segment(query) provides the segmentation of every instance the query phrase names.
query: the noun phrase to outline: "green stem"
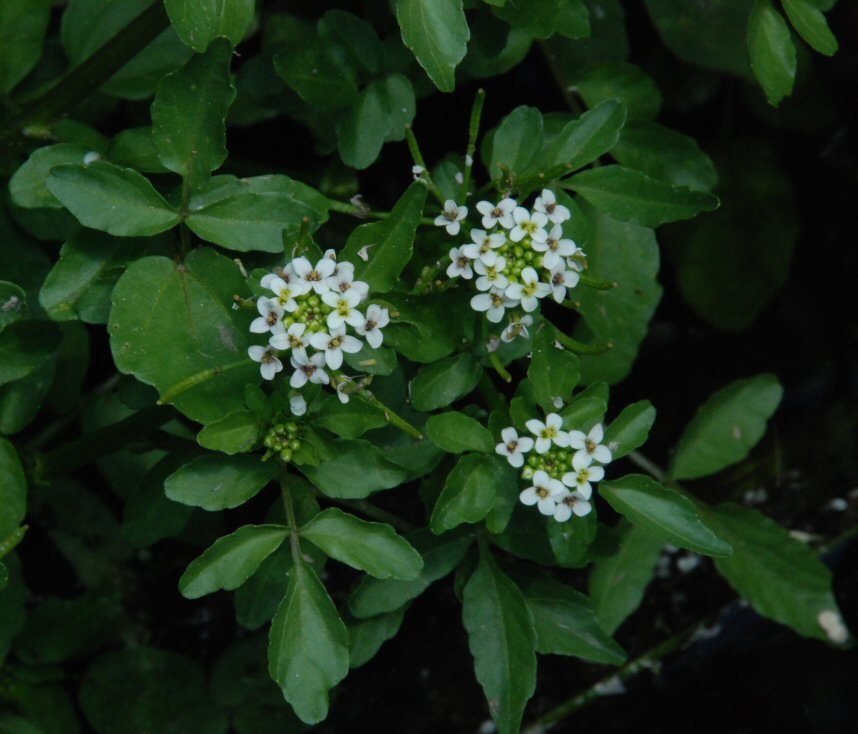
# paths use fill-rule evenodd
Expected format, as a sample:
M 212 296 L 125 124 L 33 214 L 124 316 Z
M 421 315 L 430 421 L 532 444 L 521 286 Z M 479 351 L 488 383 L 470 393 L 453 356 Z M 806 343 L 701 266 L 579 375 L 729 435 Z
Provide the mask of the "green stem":
M 430 290 L 436 278 L 444 268 L 444 264 L 439 259 L 435 264 L 424 269 L 414 286 L 414 293 L 418 294 L 422 294 Z
M 171 403 L 180 395 L 198 385 L 221 374 L 251 364 L 249 357 L 244 359 L 234 362 L 207 369 L 194 374 L 186 378 L 164 392 L 158 401 L 158 405 L 163 405 Z
M 595 278 L 584 273 L 579 276 L 581 284 L 599 290 L 610 290 L 619 286 L 616 281 L 611 281 Z
M 369 390 L 363 388 L 354 393 L 371 405 L 382 411 L 386 420 L 392 425 L 418 440 L 423 440 L 423 434 L 415 427 L 375 397 Z
M 491 351 L 488 355 L 491 365 L 503 380 L 508 383 L 512 382 L 512 377 L 503 365 L 496 351 Z
M 430 191 L 435 197 L 443 208 L 445 201 L 443 197 L 432 179 L 416 138 L 410 125 L 406 127 L 405 133 L 408 146 L 415 164 L 424 169 L 423 177 Z
M 604 344 L 586 344 L 570 337 L 555 328 L 555 339 L 565 348 L 577 354 L 590 355 L 602 354 L 613 348 L 613 343 L 609 341 Z
M 17 118 L 13 120 L 0 135 L 0 145 L 7 145 L 22 132 L 26 136 L 35 134 L 78 105 L 146 47 L 169 26 L 169 21 L 163 3 L 157 0 L 91 56 L 73 69 L 50 89 L 31 102 Z M 19 145 L 24 141 L 20 139 L 15 142 Z
M 629 460 L 648 473 L 659 482 L 664 483 L 669 481 L 669 475 L 667 471 L 663 469 L 639 451 L 633 450 L 628 453 Z
M 352 204 L 348 202 L 343 202 L 336 200 L 328 199 L 328 205 L 330 210 L 336 212 L 361 218 L 366 218 L 382 220 L 387 219 L 391 216 L 391 212 L 379 210 L 369 210 Z M 420 224 L 426 226 L 435 226 L 433 219 L 426 217 L 421 217 Z
M 299 538 L 298 525 L 291 493 L 287 485 L 287 477 L 284 472 L 281 477 L 281 492 L 284 504 L 287 521 L 290 533 L 290 543 L 293 560 L 296 565 L 301 563 L 303 559 L 301 552 Z
M 464 164 L 464 171 L 462 187 L 462 198 L 463 202 L 467 202 L 469 194 L 473 164 L 473 160 L 476 150 L 476 146 L 485 99 L 486 94 L 484 89 L 480 88 L 475 97 L 472 108 L 469 127 L 469 135 Z

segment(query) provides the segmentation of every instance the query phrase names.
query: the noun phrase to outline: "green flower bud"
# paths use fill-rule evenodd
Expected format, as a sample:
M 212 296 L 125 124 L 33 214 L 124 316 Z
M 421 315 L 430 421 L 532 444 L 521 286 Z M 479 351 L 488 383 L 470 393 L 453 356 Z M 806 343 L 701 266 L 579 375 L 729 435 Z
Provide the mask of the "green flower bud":
M 279 456 L 281 460 L 285 463 L 289 463 L 292 459 L 293 455 L 292 451 L 288 449 L 284 449 L 279 452 Z

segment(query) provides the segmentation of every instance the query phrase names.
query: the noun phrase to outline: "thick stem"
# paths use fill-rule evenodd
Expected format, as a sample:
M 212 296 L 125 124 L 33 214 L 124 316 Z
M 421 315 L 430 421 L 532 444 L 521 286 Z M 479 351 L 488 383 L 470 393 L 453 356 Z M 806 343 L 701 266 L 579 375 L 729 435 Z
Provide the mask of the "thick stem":
M 382 411 L 386 420 L 392 425 L 418 440 L 423 440 L 423 435 L 418 429 L 380 401 L 368 390 L 363 388 L 354 393 L 366 402 Z

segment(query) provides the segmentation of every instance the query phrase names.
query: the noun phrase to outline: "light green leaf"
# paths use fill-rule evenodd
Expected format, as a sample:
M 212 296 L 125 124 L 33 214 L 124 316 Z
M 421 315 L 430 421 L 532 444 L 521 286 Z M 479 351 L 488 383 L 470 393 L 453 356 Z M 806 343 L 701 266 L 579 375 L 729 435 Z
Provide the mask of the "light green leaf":
M 665 543 L 638 526 L 626 522 L 623 527 L 617 552 L 613 555 L 595 562 L 589 577 L 589 593 L 597 616 L 606 633 L 613 634 L 626 618 L 638 608 L 653 574 L 664 544 Z
M 616 444 L 616 447 L 612 449 L 613 461 L 627 454 L 645 443 L 656 416 L 656 411 L 649 401 L 640 401 L 625 407 L 613 422 L 606 428 L 604 442 L 606 444 Z
M 47 321 L 27 319 L 15 321 L 0 331 L 0 353 L 2 357 L 0 364 L 0 386 L 24 378 L 42 368 L 60 344 L 60 334 L 55 325 Z
M 49 191 L 85 226 L 119 236 L 150 236 L 170 229 L 180 221 L 179 213 L 158 193 L 147 179 L 132 169 L 119 167 L 104 161 L 96 161 L 88 165 L 65 165 L 53 168 L 46 182 Z
M 255 572 L 261 563 L 281 545 L 289 533 L 287 528 L 277 525 L 247 525 L 226 536 L 220 538 L 189 565 L 179 581 L 179 590 L 185 598 L 195 599 L 222 589 L 230 591 L 239 587 Z
M 545 39 L 557 33 L 572 39 L 581 39 L 590 36 L 589 12 L 581 0 L 506 0 L 506 2 L 492 2 L 495 14 L 516 28 L 520 28 L 536 38 Z
M 349 106 L 358 94 L 358 76 L 345 49 L 337 42 L 321 38 L 308 38 L 287 47 L 275 57 L 274 64 L 278 74 L 305 102 L 316 107 L 336 109 Z
M 546 327 L 539 330 L 534 337 L 532 357 L 527 373 L 532 383 L 534 395 L 540 406 L 549 413 L 555 409 L 554 401 L 557 397 L 564 401 L 568 401 L 579 377 L 579 361 L 574 353 L 555 347 L 554 330 L 547 324 Z
M 411 383 L 412 404 L 416 410 L 425 412 L 448 406 L 458 399 L 470 393 L 476 385 L 482 372 L 482 368 L 477 360 L 470 354 L 464 353 L 421 368 Z
M 243 252 L 255 250 L 274 253 L 284 253 L 284 243 L 291 245 L 304 225 L 311 234 L 327 219 L 328 200 L 314 189 L 284 175 L 277 174 L 236 180 L 233 176 L 217 176 L 191 198 L 187 225 L 197 236 L 226 248 Z
M 211 511 L 229 509 L 239 506 L 253 497 L 274 478 L 278 467 L 273 463 L 264 463 L 258 457 L 241 455 L 230 457 L 214 454 L 206 454 L 195 459 L 167 477 L 164 486 L 167 497 L 182 504 L 199 507 Z
M 791 23 L 796 30 L 807 43 L 818 52 L 828 56 L 834 55 L 838 49 L 838 41 L 830 30 L 824 15 L 818 6 L 811 0 L 782 0 L 782 4 Z
M 619 513 L 654 536 L 665 542 L 706 555 L 715 556 L 729 556 L 732 552 L 729 544 L 715 534 L 701 519 L 701 513 L 694 503 L 676 491 L 666 488 L 644 475 L 629 475 L 618 480 L 604 481 L 599 485 L 599 494 Z
M 443 489 L 435 505 L 430 522 L 432 533 L 440 534 L 463 523 L 476 523 L 483 519 L 494 506 L 498 494 L 517 491 L 516 474 L 511 471 L 504 461 L 498 457 L 485 455 L 466 455 L 461 458 L 448 476 Z
M 330 597 L 312 569 L 302 560 L 297 559 L 290 572 L 288 591 L 272 622 L 268 649 L 269 669 L 272 678 L 280 685 L 284 696 L 301 720 L 309 724 L 318 723 L 326 717 L 328 710 L 328 691 L 347 675 L 349 668 L 349 635 Z
M 751 67 L 762 87 L 770 104 L 777 106 L 781 100 L 792 92 L 796 73 L 796 51 L 786 22 L 770 0 L 755 0 L 749 19 L 747 44 Z
M 445 451 L 451 453 L 463 453 L 467 451 L 490 453 L 494 450 L 495 442 L 490 432 L 475 419 L 456 411 L 451 411 L 430 416 L 425 427 L 425 433 L 434 444 Z
M 493 180 L 497 182 L 513 182 L 517 179 L 526 177 L 544 144 L 543 119 L 541 112 L 535 107 L 519 106 L 503 119 L 483 146 L 483 159 Z
M 410 49 L 429 77 L 442 92 L 452 92 L 455 86 L 455 68 L 465 56 L 470 33 L 464 12 L 462 0 L 397 0 L 395 10 L 404 45 Z
M 328 508 L 316 516 L 307 524 L 300 528 L 300 535 L 315 544 L 331 557 L 380 579 L 391 578 L 409 580 L 415 579 L 422 569 L 423 561 L 418 552 L 389 525 L 361 520 L 336 508 Z
M 614 218 L 648 227 L 656 227 L 666 223 L 690 218 L 703 211 L 712 211 L 718 207 L 718 199 L 713 195 L 653 179 L 642 172 L 616 165 L 611 165 L 584 171 L 567 180 L 566 186 L 575 191 L 596 207 Z
M 350 668 L 354 669 L 360 667 L 373 658 L 384 643 L 395 636 L 399 629 L 403 620 L 405 610 L 401 609 L 389 613 L 370 618 L 350 621 L 348 625 Z
M 29 72 L 36 64 L 41 56 L 44 38 L 51 15 L 52 0 L 4 0 L 0 5 L 0 36 L 3 40 L 0 50 L 0 94 L 6 96 Z
M 340 256 L 341 260 L 349 261 L 355 265 L 355 277 L 369 283 L 372 293 L 384 293 L 394 288 L 402 271 L 411 259 L 414 237 L 422 215 L 427 191 L 426 186 L 415 182 L 405 192 L 394 207 L 389 217 L 381 221 L 359 225 L 352 231 Z M 363 250 L 366 258 L 360 255 Z
M 211 41 L 220 36 L 225 36 L 234 47 L 243 39 L 253 18 L 255 4 L 255 0 L 165 0 L 165 5 L 172 24 L 182 41 L 188 46 L 201 53 L 206 51 Z
M 46 180 L 53 167 L 69 164 L 82 164 L 89 149 L 81 145 L 68 143 L 61 143 L 37 148 L 14 174 L 9 182 L 9 189 L 12 200 L 17 206 L 28 208 L 62 208 L 62 205 L 46 186 Z
M 349 599 L 349 610 L 358 618 L 368 618 L 395 611 L 422 594 L 429 585 L 449 574 L 457 565 L 473 541 L 473 536 L 454 533 L 435 536 L 427 529 L 420 529 L 406 536 L 408 541 L 419 551 L 423 559 L 423 566 L 417 577 L 411 580 L 386 579 L 381 580 L 367 576 L 363 578 Z
M 707 508 L 704 514 L 707 524 L 732 545 L 734 551 L 732 557 L 715 559 L 717 569 L 737 592 L 749 601 L 758 613 L 788 626 L 801 635 L 831 642 L 843 642 L 832 629 L 823 627 L 820 615 L 826 613 L 842 623 L 832 588 L 832 573 L 812 549 L 792 536 L 788 530 L 755 510 L 731 504 L 723 504 L 713 508 Z
M 108 328 L 114 360 L 119 370 L 157 388 L 161 394 L 208 370 L 212 370 L 210 376 L 177 395 L 171 403 L 191 418 L 206 423 L 211 422 L 232 411 L 244 409 L 243 392 L 245 384 L 259 381 L 257 366 L 247 356 L 249 314 L 232 311 L 233 296 L 247 292 L 239 267 L 232 261 L 208 248 L 197 248 L 180 264 L 164 257 L 147 257 L 133 263 L 115 286 Z
M 525 705 L 535 690 L 536 678 L 536 634 L 533 618 L 521 591 L 496 565 L 487 549 L 481 546 L 479 564 L 463 589 L 463 622 L 468 634 L 469 648 L 474 658 L 475 673 L 488 701 L 490 712 L 498 728 L 499 734 L 518 734 Z
M 230 81 L 229 71 L 232 51 L 228 41 L 219 39 L 212 43 L 204 54 L 196 54 L 180 69 L 162 78 L 158 85 L 151 110 L 152 122 L 152 140 L 161 163 L 168 169 L 181 175 L 185 180 L 185 187 L 189 191 L 223 163 L 227 155 L 225 140 L 225 119 L 236 92 Z
M 7 440 L 0 438 L 0 541 L 14 533 L 25 517 L 27 492 L 27 483 L 23 468 L 15 449 Z
M 325 494 L 331 497 L 355 499 L 366 497 L 374 492 L 399 486 L 405 480 L 406 472 L 386 459 L 382 453 L 368 442 L 363 440 L 346 440 L 340 439 L 330 443 L 331 456 L 316 466 L 302 466 L 301 471 Z
M 219 451 L 231 455 L 247 452 L 252 450 L 258 440 L 261 426 L 257 415 L 251 410 L 239 410 L 231 412 L 219 419 L 207 425 L 198 433 L 197 438 L 199 445 L 210 450 Z
M 736 381 L 715 393 L 701 406 L 683 433 L 671 464 L 671 475 L 677 479 L 692 479 L 713 474 L 744 459 L 765 433 L 767 422 L 779 405 L 783 391 L 776 377 L 771 374 L 762 374 L 754 377 Z

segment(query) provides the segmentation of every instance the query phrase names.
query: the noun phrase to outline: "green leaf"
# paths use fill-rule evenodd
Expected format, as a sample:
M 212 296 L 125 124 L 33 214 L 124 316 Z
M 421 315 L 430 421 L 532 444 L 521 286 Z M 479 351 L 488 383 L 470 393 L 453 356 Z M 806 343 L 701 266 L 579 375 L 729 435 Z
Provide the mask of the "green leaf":
M 791 37 L 789 29 L 783 17 L 775 8 L 771 0 L 755 0 L 749 19 L 747 45 L 752 70 L 760 83 L 770 104 L 777 106 L 781 100 L 792 92 L 796 73 L 796 50 Z
M 351 621 L 348 625 L 350 668 L 354 669 L 362 666 L 376 655 L 383 643 L 394 637 L 399 630 L 404 616 L 404 608 L 390 613 L 371 618 Z
M 425 433 L 434 444 L 445 451 L 451 453 L 463 453 L 467 451 L 490 453 L 494 450 L 495 442 L 490 432 L 475 419 L 456 411 L 451 411 L 430 416 L 425 427 Z
M 415 409 L 426 412 L 447 406 L 470 393 L 477 384 L 482 373 L 482 368 L 477 360 L 470 354 L 464 353 L 421 368 L 418 372 L 411 384 L 412 403 Z
M 473 540 L 473 536 L 454 533 L 435 536 L 427 529 L 420 529 L 406 536 L 408 541 L 420 552 L 423 560 L 423 566 L 416 578 L 409 580 L 389 579 L 381 580 L 367 576 L 363 578 L 349 599 L 349 610 L 358 618 L 368 618 L 395 611 L 422 594 L 429 585 L 449 574 L 458 564 Z
M 532 578 L 524 587 L 527 604 L 533 617 L 537 639 L 536 651 L 541 654 L 571 655 L 593 662 L 620 666 L 626 660 L 626 654 L 603 628 L 595 614 L 590 599 L 572 588 L 541 575 Z
M 288 590 L 271 625 L 268 656 L 270 676 L 280 685 L 284 696 L 301 720 L 309 724 L 318 723 L 326 717 L 328 710 L 328 691 L 347 675 L 349 668 L 349 636 L 330 597 L 312 569 L 297 557 L 290 573 Z
M 421 571 L 423 563 L 419 553 L 389 525 L 361 520 L 336 508 L 328 508 L 316 516 L 307 524 L 300 528 L 300 535 L 315 544 L 331 557 L 379 579 L 391 578 L 408 580 L 415 579 Z
M 597 560 L 592 569 L 589 579 L 589 593 L 599 622 L 606 632 L 613 634 L 627 617 L 639 607 L 647 586 L 651 580 L 664 543 L 639 526 L 626 523 L 623 528 L 617 552 L 604 559 Z
M 360 93 L 349 110 L 338 117 L 336 128 L 338 149 L 343 162 L 354 168 L 365 169 L 376 160 L 384 143 L 404 139 L 406 126 L 413 120 L 416 110 L 416 103 L 414 90 L 408 78 L 400 74 L 391 74 L 384 78 L 373 81 Z
M 495 5 L 494 13 L 515 28 L 520 28 L 536 38 L 545 39 L 557 33 L 572 39 L 581 39 L 590 36 L 589 12 L 581 0 L 507 0 L 503 3 L 495 2 L 489 4 Z
M 330 497 L 356 499 L 365 497 L 375 492 L 399 486 L 405 480 L 406 472 L 386 459 L 382 453 L 368 442 L 363 440 L 347 440 L 339 439 L 330 443 L 331 456 L 316 466 L 302 466 L 301 470 L 322 492 Z
M 609 99 L 595 106 L 577 118 L 570 120 L 556 136 L 552 137 L 539 157 L 539 161 L 545 169 L 550 170 L 556 167 L 562 167 L 564 172 L 576 170 L 592 162 L 613 149 L 619 139 L 626 121 L 627 112 L 624 104 L 616 99 Z
M 628 121 L 653 119 L 658 116 L 662 103 L 661 91 L 654 80 L 636 65 L 623 61 L 616 61 L 587 70 L 575 78 L 575 87 L 590 108 L 612 99 L 618 100 L 625 105 Z
M 706 555 L 715 556 L 729 556 L 732 552 L 729 544 L 719 537 L 702 521 L 700 512 L 694 503 L 676 491 L 666 488 L 644 475 L 629 475 L 618 480 L 604 481 L 599 485 L 599 493 L 617 512 L 662 541 Z
M 195 459 L 167 477 L 164 486 L 167 497 L 182 504 L 199 507 L 211 511 L 229 509 L 239 506 L 253 497 L 274 478 L 278 467 L 272 463 L 264 463 L 256 456 L 237 456 L 229 457 L 216 454 L 206 454 Z
M 151 127 L 135 127 L 122 130 L 111 139 L 107 157 L 114 163 L 137 170 L 144 173 L 164 173 L 168 172 L 158 157 L 153 138 L 153 131 Z
M 394 288 L 401 273 L 412 257 L 414 237 L 422 215 L 427 192 L 426 186 L 415 182 L 405 192 L 394 207 L 389 217 L 381 221 L 359 225 L 351 232 L 339 258 L 355 264 L 355 277 L 368 283 L 373 294 L 387 292 Z
M 29 72 L 36 64 L 41 56 L 44 38 L 51 16 L 51 0 L 4 0 L 0 6 L 0 38 L 4 38 L 0 50 L 0 94 L 6 96 Z
M 832 580 L 831 572 L 812 549 L 792 536 L 788 530 L 755 510 L 731 504 L 723 504 L 705 511 L 705 520 L 717 533 L 731 544 L 734 552 L 730 558 L 715 558 L 716 568 L 740 595 L 747 599 L 758 613 L 788 626 L 803 636 L 836 642 L 844 642 L 829 633 L 820 623 L 820 615 L 826 612 L 840 617 L 831 586 Z
M 596 536 L 598 525 L 595 513 L 591 513 L 581 518 L 573 517 L 564 523 L 549 522 L 547 530 L 548 539 L 557 564 L 564 567 L 577 568 L 584 566 L 590 561 L 589 552 L 592 543 Z
M 640 401 L 626 407 L 606 428 L 604 442 L 606 444 L 617 444 L 612 450 L 613 460 L 618 459 L 641 446 L 645 443 L 656 416 L 656 411 L 649 401 Z
M 22 288 L 15 284 L 4 280 L 0 280 L 0 331 L 10 324 L 20 319 L 28 311 L 28 306 L 26 293 Z
M 287 590 L 288 584 L 288 573 L 292 562 L 289 547 L 283 545 L 262 562 L 257 570 L 234 594 L 234 603 L 237 622 L 246 629 L 257 630 L 272 619 Z
M 489 704 L 489 709 L 500 734 L 518 734 L 525 705 L 534 692 L 536 681 L 536 635 L 533 618 L 521 591 L 496 565 L 487 549 L 481 546 L 479 564 L 463 589 L 463 622 L 468 634 L 469 648 L 473 656 L 476 676 L 483 689 Z
M 230 43 L 222 38 L 212 43 L 204 54 L 196 54 L 180 69 L 162 78 L 158 85 L 151 110 L 152 122 L 152 140 L 161 163 L 168 169 L 181 175 L 185 180 L 185 187 L 188 192 L 222 164 L 227 155 L 225 140 L 225 118 L 236 93 L 231 83 L 229 70 L 232 53 Z
M 96 161 L 88 165 L 64 165 L 53 168 L 46 182 L 49 191 L 85 226 L 119 236 L 150 236 L 170 229 L 180 221 L 179 213 L 158 193 L 147 179 L 132 169 L 119 167 L 104 161 Z
M 47 178 L 53 168 L 61 165 L 74 164 L 82 164 L 89 149 L 81 145 L 68 143 L 62 143 L 37 148 L 12 176 L 9 182 L 9 190 L 13 203 L 23 208 L 59 208 L 63 206 L 47 188 L 46 183 Z
M 744 459 L 764 435 L 767 422 L 779 405 L 783 391 L 776 377 L 771 374 L 762 374 L 754 377 L 736 381 L 715 393 L 701 406 L 683 433 L 671 464 L 671 476 L 677 479 L 692 479 L 713 474 Z
M 391 301 L 399 315 L 392 319 L 391 323 L 384 331 L 385 342 L 411 361 L 423 363 L 432 363 L 452 353 L 456 347 L 457 333 L 446 316 L 450 307 L 451 293 L 429 294 L 424 296 L 388 295 L 387 300 Z
M 27 483 L 23 468 L 13 444 L 0 437 L 0 541 L 15 532 L 25 517 L 27 492 Z
M 274 64 L 278 74 L 304 101 L 311 105 L 322 108 L 338 109 L 350 105 L 358 93 L 358 76 L 345 49 L 337 42 L 321 38 L 308 38 L 289 46 L 275 57 Z
M 409 48 L 434 84 L 443 92 L 452 92 L 455 86 L 455 68 L 465 56 L 470 33 L 463 9 L 463 0 L 397 0 L 395 10 L 404 45 Z
M 611 165 L 584 171 L 567 180 L 566 186 L 575 191 L 592 204 L 614 218 L 648 227 L 656 227 L 666 223 L 690 218 L 703 211 L 712 211 L 718 207 L 718 199 L 713 195 L 653 179 L 642 172 L 616 165 Z
M 49 322 L 40 320 L 18 320 L 5 327 L 0 333 L 0 352 L 3 356 L 0 366 L 0 386 L 24 378 L 42 368 L 42 367 L 60 345 L 60 334 L 57 328 Z
M 535 107 L 519 106 L 503 119 L 490 138 L 491 144 L 486 143 L 483 147 L 483 158 L 493 182 L 514 181 L 530 172 L 534 161 L 544 145 L 543 118 L 541 112 Z
M 372 429 L 384 427 L 388 424 L 383 412 L 378 408 L 357 397 L 344 404 L 335 395 L 324 395 L 312 402 L 311 413 L 314 425 L 322 427 L 345 439 L 353 439 L 357 438 L 367 431 Z
M 226 536 L 220 538 L 189 565 L 179 581 L 179 588 L 184 598 L 195 599 L 222 589 L 230 591 L 239 587 L 255 572 L 261 563 L 281 545 L 289 533 L 287 528 L 277 525 L 247 525 Z
M 199 53 L 205 52 L 211 41 L 220 36 L 225 36 L 234 47 L 243 39 L 253 18 L 255 4 L 254 0 L 164 0 L 167 11 L 174 29 L 185 44 Z
M 187 226 L 201 238 L 230 249 L 244 252 L 254 250 L 282 254 L 284 250 L 284 242 L 296 238 L 305 225 L 310 234 L 327 220 L 328 200 L 312 188 L 284 175 L 276 174 L 236 180 L 233 176 L 217 176 L 191 198 Z
M 548 412 L 554 411 L 554 399 L 559 398 L 565 402 L 569 399 L 579 377 L 579 360 L 573 353 L 555 347 L 554 330 L 548 325 L 536 332 L 531 360 L 527 373 L 532 383 L 535 398 L 541 407 Z
M 365 70 L 374 76 L 381 72 L 384 52 L 384 47 L 382 42 L 371 23 L 351 13 L 337 9 L 326 11 L 317 24 L 319 35 L 323 38 L 335 41 L 347 51 L 353 60 Z
M 495 505 L 497 494 L 517 492 L 516 477 L 503 460 L 496 456 L 480 455 L 467 455 L 460 458 L 448 476 L 431 516 L 430 526 L 433 533 L 440 534 L 463 523 L 476 523 L 483 519 Z
M 26 619 L 27 590 L 21 575 L 20 564 L 17 555 L 13 554 L 4 560 L 3 565 L 7 573 L 8 578 L 4 588 L 0 588 L 0 665 L 2 665 L 11 647 L 13 641 L 19 632 Z
M 600 379 L 591 383 L 586 389 L 575 395 L 568 405 L 559 411 L 566 429 L 575 429 L 587 432 L 595 424 L 602 421 L 607 410 L 609 390 L 607 384 Z
M 824 15 L 818 6 L 810 0 L 782 0 L 783 6 L 792 25 L 805 41 L 815 50 L 830 57 L 838 51 L 838 42 L 830 30 Z
M 197 248 L 180 264 L 164 257 L 147 257 L 133 263 L 115 286 L 108 328 L 114 360 L 119 370 L 157 388 L 161 394 L 208 370 L 212 373 L 175 397 L 171 403 L 190 418 L 206 423 L 211 422 L 232 411 L 244 409 L 243 392 L 245 384 L 259 381 L 257 366 L 246 357 L 249 315 L 232 310 L 233 295 L 245 293 L 246 287 L 240 269 L 233 261 L 207 248 Z
M 249 410 L 238 410 L 230 413 L 204 427 L 197 435 L 197 441 L 202 447 L 232 455 L 251 451 L 258 440 L 261 427 L 257 414 Z

